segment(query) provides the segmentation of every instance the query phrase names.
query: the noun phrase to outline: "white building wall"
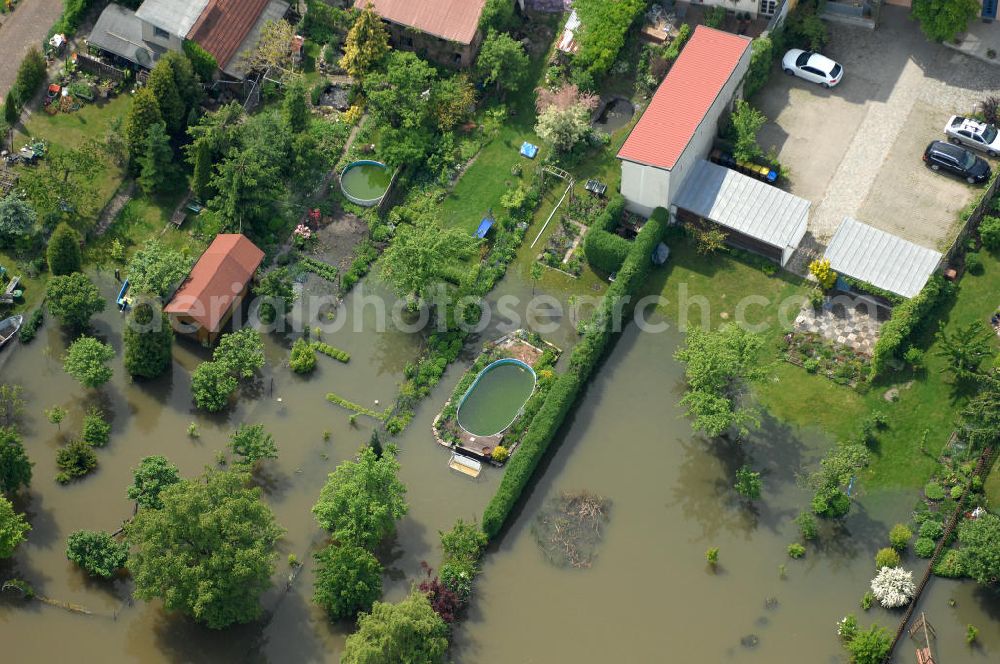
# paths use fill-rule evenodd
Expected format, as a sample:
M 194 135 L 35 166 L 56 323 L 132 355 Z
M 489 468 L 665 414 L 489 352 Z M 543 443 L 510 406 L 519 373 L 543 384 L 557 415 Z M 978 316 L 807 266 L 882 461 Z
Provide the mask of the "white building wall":
M 756 17 L 760 9 L 760 4 L 759 0 L 694 0 L 689 3 L 693 5 L 716 6 L 723 6 L 729 11 L 738 13 L 749 12 L 752 17 Z
M 807 220 L 804 219 L 796 230 L 788 246 L 785 247 L 782 252 L 781 266 L 784 267 L 794 252 L 801 242 L 807 230 Z
M 661 206 L 666 207 L 669 201 L 671 175 L 670 171 L 648 166 L 623 159 L 621 163 L 622 171 L 621 192 L 626 201 L 626 208 L 630 211 L 648 218 L 654 209 Z
M 181 52 L 183 47 L 182 38 L 168 33 L 165 37 L 162 33 L 157 35 L 157 30 L 152 24 L 147 21 L 142 21 L 142 34 L 143 40 L 163 47 L 170 50 Z

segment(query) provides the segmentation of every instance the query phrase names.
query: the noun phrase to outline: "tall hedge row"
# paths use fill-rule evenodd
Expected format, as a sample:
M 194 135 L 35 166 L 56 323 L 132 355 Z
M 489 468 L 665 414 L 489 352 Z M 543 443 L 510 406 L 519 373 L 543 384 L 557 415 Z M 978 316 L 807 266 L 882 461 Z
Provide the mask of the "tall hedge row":
M 620 194 L 615 194 L 609 201 L 606 207 L 597 217 L 591 227 L 600 229 L 609 232 L 613 232 L 616 228 L 625 208 L 625 198 Z
M 940 276 L 935 275 L 930 278 L 925 286 L 917 295 L 894 308 L 891 317 L 880 329 L 880 336 L 873 349 L 870 367 L 869 380 L 873 380 L 883 373 L 892 359 L 898 357 L 904 349 L 905 345 L 929 313 L 943 296 L 951 292 L 951 285 Z
M 64 34 L 68 37 L 72 36 L 80 26 L 90 8 L 97 4 L 97 0 L 63 0 L 63 13 L 57 21 L 49 31 L 49 36 L 60 33 Z M 124 2 L 125 5 L 137 5 L 137 3 L 131 2 Z
M 614 273 L 621 267 L 627 257 L 631 247 L 630 242 L 618 235 L 599 228 L 591 228 L 587 233 L 584 242 L 584 252 L 588 262 L 593 268 L 606 274 Z
M 47 68 L 45 58 L 37 47 L 32 47 L 25 56 L 19 66 L 15 81 L 7 95 L 4 105 L 4 116 L 7 122 L 12 125 L 16 123 L 25 104 L 36 94 L 46 78 Z
M 483 515 L 482 528 L 490 538 L 496 537 L 531 478 L 535 469 L 577 398 L 583 385 L 588 379 L 607 348 L 613 333 L 619 329 L 615 325 L 618 309 L 627 310 L 631 300 L 638 292 L 652 268 L 651 258 L 654 249 L 664 236 L 668 222 L 668 212 L 663 208 L 657 208 L 634 242 L 616 281 L 612 284 L 590 323 L 586 333 L 571 353 L 569 369 L 555 381 L 544 403 L 531 422 L 516 453 L 510 459 L 498 490 L 488 505 Z

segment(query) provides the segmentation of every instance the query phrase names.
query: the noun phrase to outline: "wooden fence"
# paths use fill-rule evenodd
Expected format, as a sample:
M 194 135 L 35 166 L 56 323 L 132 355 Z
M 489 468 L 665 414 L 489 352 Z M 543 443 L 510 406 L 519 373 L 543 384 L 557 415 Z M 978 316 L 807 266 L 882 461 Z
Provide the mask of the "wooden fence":
M 946 544 L 954 531 L 963 513 L 962 504 L 971 487 L 973 478 L 980 476 L 990 466 L 989 462 L 992 455 L 992 448 L 987 448 L 980 457 L 974 470 L 965 486 L 956 508 L 949 519 L 941 537 L 929 561 L 928 565 L 898 626 L 889 650 L 883 662 L 885 664 L 891 662 L 893 652 L 904 632 L 915 610 L 922 593 L 933 574 L 933 568 L 946 548 Z

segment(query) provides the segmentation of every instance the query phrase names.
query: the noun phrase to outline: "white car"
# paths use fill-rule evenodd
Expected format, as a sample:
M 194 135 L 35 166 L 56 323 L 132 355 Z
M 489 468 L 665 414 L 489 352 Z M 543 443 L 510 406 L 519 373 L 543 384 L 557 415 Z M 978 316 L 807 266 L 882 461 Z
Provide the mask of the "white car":
M 794 75 L 827 88 L 833 87 L 840 83 L 843 75 L 843 67 L 838 63 L 820 54 L 791 48 L 784 56 L 782 60 L 783 71 L 788 75 Z
M 953 115 L 944 128 L 944 132 L 953 144 L 967 146 L 985 152 L 991 157 L 997 157 L 1000 153 L 1000 132 L 995 126 L 972 119 Z

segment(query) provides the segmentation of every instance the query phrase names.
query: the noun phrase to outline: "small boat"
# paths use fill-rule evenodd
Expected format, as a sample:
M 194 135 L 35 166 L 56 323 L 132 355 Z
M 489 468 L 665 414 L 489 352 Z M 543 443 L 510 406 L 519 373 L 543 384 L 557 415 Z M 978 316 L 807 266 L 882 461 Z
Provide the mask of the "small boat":
M 19 330 L 23 321 L 23 316 L 17 315 L 8 318 L 0 322 L 0 347 L 4 346 Z

